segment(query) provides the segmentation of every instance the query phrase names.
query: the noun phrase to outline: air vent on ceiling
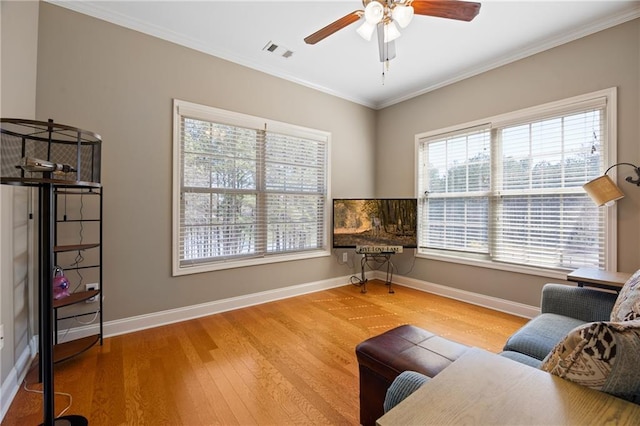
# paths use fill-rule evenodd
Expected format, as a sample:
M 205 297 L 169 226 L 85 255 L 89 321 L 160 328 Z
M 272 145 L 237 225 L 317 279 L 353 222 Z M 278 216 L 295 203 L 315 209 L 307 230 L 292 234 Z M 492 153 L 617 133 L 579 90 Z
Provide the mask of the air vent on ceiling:
M 276 44 L 271 41 L 269 41 L 262 50 L 273 53 L 286 59 L 290 58 L 293 54 L 294 52 L 290 50 L 283 46 Z

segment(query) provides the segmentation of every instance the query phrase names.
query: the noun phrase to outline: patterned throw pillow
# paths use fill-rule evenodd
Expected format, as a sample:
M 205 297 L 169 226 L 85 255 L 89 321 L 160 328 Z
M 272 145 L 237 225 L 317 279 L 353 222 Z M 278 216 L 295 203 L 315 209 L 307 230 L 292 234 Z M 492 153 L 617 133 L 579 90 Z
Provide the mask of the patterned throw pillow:
M 640 402 L 640 339 L 640 319 L 621 322 L 599 322 L 589 323 L 572 330 L 551 352 L 542 362 L 541 369 L 550 373 L 584 386 L 611 394 L 635 402 Z
M 640 270 L 637 270 L 624 285 L 619 294 L 611 314 L 611 321 L 626 321 L 640 318 Z

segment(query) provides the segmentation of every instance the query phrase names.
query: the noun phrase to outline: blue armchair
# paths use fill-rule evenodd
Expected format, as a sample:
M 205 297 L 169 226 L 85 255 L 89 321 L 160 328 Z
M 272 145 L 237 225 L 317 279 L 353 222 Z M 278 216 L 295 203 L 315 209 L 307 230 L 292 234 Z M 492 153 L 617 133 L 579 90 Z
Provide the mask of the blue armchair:
M 589 288 L 567 286 L 562 284 L 547 284 L 543 287 L 541 303 L 541 314 L 530 321 L 508 339 L 500 355 L 535 368 L 540 368 L 543 361 L 570 332 L 580 326 L 591 323 L 609 321 L 618 296 L 617 294 Z M 420 386 L 428 381 L 430 377 L 411 371 L 407 371 L 398 376 L 387 391 L 384 407 L 385 412 L 403 400 Z
M 541 314 L 530 321 L 508 339 L 501 355 L 519 362 L 538 368 L 543 360 L 551 351 L 570 331 L 579 326 L 590 322 L 601 321 L 609 321 L 618 294 L 614 294 L 590 288 L 575 287 L 559 284 L 547 284 L 543 287 L 541 303 Z

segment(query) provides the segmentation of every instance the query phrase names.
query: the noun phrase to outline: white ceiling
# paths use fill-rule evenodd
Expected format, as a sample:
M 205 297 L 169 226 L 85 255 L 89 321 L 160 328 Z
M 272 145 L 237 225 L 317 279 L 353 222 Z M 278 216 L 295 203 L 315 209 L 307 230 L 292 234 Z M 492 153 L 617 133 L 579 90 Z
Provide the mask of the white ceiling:
M 126 1 L 48 0 L 52 3 L 186 46 L 252 68 L 280 77 L 377 109 L 385 107 L 420 94 L 627 21 L 640 16 L 640 1 L 623 0 L 587 1 L 565 0 L 547 1 L 483 0 L 479 15 L 471 23 L 417 15 L 396 41 L 397 57 L 392 60 L 383 82 L 376 41 L 367 42 L 357 35 L 358 21 L 314 45 L 306 45 L 302 39 L 346 14 L 363 8 L 360 0 L 286 1 L 152 1 L 146 0 Z M 263 49 L 270 42 L 292 51 L 293 55 L 287 59 Z

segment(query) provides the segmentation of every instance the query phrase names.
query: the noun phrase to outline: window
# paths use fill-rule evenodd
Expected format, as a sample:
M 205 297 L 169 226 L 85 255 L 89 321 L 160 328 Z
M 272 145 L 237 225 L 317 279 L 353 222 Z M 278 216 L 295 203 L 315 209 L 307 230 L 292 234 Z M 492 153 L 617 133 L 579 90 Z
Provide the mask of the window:
M 327 255 L 328 169 L 329 133 L 175 100 L 174 105 L 174 275 Z
M 419 254 L 456 257 L 486 263 L 563 270 L 586 266 L 600 268 L 615 267 L 615 209 L 598 208 L 584 192 L 582 185 L 603 173 L 610 159 L 615 161 L 615 116 L 615 88 L 496 117 L 476 123 L 417 136 L 419 211 Z

